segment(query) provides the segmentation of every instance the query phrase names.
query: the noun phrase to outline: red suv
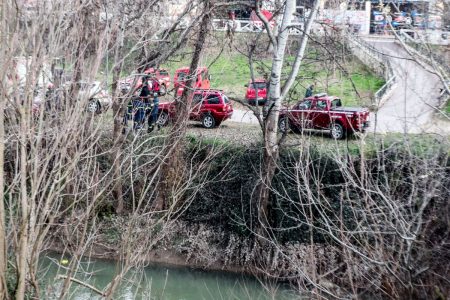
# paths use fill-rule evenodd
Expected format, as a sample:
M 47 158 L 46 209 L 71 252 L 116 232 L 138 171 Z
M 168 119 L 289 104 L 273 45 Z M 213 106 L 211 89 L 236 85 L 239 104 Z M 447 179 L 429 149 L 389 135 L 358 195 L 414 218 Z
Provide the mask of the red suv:
M 231 117 L 233 110 L 231 103 L 227 96 L 223 94 L 223 92 L 219 90 L 196 90 L 193 95 L 192 104 L 189 117 L 190 120 L 200 121 L 205 128 L 212 128 L 221 124 L 222 122 Z M 158 123 L 162 126 L 167 125 L 171 119 L 174 119 L 176 111 L 175 102 L 170 102 L 159 103 L 159 114 Z
M 267 99 L 267 84 L 266 80 L 262 79 L 255 79 L 255 81 L 254 82 L 250 81 L 249 84 L 244 85 L 247 87 L 245 98 L 250 105 L 254 105 L 257 104 L 255 103 L 264 105 L 266 103 Z M 258 90 L 258 96 L 256 96 L 256 90 Z
M 185 85 L 190 69 L 189 67 L 184 67 L 176 70 L 174 77 L 174 87 L 176 91 L 176 96 L 181 96 L 183 92 Z M 208 69 L 205 67 L 198 67 L 197 70 L 197 77 L 194 86 L 195 89 L 210 89 L 210 77 L 208 73 Z

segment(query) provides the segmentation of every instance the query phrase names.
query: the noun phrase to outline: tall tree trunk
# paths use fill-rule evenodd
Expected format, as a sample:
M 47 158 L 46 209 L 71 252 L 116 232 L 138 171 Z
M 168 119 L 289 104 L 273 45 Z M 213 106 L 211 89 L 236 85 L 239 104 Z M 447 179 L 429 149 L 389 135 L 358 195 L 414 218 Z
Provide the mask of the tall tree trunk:
M 168 205 L 167 201 L 171 200 L 171 187 L 174 182 L 181 179 L 182 174 L 180 172 L 183 161 L 182 157 L 183 153 L 180 144 L 184 139 L 186 131 L 186 126 L 191 108 L 194 86 L 197 79 L 197 70 L 201 55 L 209 30 L 211 8 L 211 4 L 210 0 L 204 0 L 204 14 L 200 26 L 197 42 L 196 41 L 193 57 L 190 66 L 189 74 L 180 100 L 176 102 L 176 117 L 174 121 L 174 125 L 171 130 L 169 137 L 168 149 L 164 156 L 167 161 L 163 161 L 166 165 L 162 168 L 161 175 L 161 179 L 158 190 L 161 192 L 157 200 L 155 207 L 158 209 L 166 209 Z
M 0 299 L 8 299 L 8 293 L 6 280 L 7 260 L 7 250 L 6 227 L 6 218 L 4 202 L 4 183 L 5 185 L 4 176 L 4 152 L 5 148 L 4 133 L 4 114 L 6 97 L 2 91 L 0 102 L 0 169 Z
M 27 136 L 28 128 L 28 121 L 29 115 L 25 105 L 21 105 L 20 110 L 20 195 L 19 201 L 20 205 L 20 222 L 19 247 L 16 254 L 17 266 L 17 282 L 16 299 L 25 299 L 26 284 L 26 280 L 28 272 L 28 266 L 27 262 L 28 254 L 28 225 L 29 211 L 28 204 L 27 181 L 27 145 L 28 141 Z
M 293 14 L 295 10 L 295 0 L 286 0 L 285 9 L 276 47 L 274 50 L 272 66 L 269 85 L 268 106 L 268 110 L 264 124 L 264 151 L 262 167 L 262 177 L 257 187 L 258 207 L 259 234 L 266 238 L 269 234 L 268 227 L 269 199 L 272 182 L 275 172 L 279 155 L 279 148 L 277 136 L 279 113 L 281 105 L 281 82 L 280 82 L 286 46 L 289 37 L 288 28 L 290 26 Z
M 281 100 L 283 100 L 289 92 L 289 91 L 297 76 L 302 62 L 304 57 L 312 26 L 318 12 L 320 4 L 320 0 L 316 0 L 311 10 L 311 12 L 305 25 L 304 31 L 301 39 L 298 51 L 297 51 L 293 67 L 291 72 L 286 83 L 283 88 L 281 96 Z
M 112 151 L 114 166 L 114 185 L 113 194 L 116 201 L 116 213 L 121 214 L 124 208 L 123 197 L 123 189 L 121 176 L 122 176 L 121 166 L 122 154 L 123 135 L 121 134 L 122 128 L 122 99 L 118 90 L 118 83 L 123 64 L 122 55 L 124 40 L 124 17 L 122 20 L 117 31 L 117 37 L 114 54 L 114 61 L 112 89 L 112 100 L 113 102 L 112 107 L 114 119 L 113 132 L 113 139 L 114 143 Z
M 6 274 L 8 261 L 7 248 L 6 221 L 4 190 L 5 181 L 4 166 L 5 137 L 4 118 L 6 99 L 6 85 L 4 85 L 1 90 L 0 99 L 0 170 L 0 299 L 9 299 L 6 278 Z M 0 65 L 4 68 L 7 64 L 6 60 L 7 56 L 8 39 L 6 34 L 1 34 L 0 57 Z M 2 2 L 0 13 L 1 15 L 1 32 L 7 32 L 7 26 L 8 28 L 7 19 L 8 13 L 6 1 Z M 6 72 L 2 72 L 1 79 L 2 82 L 6 82 Z

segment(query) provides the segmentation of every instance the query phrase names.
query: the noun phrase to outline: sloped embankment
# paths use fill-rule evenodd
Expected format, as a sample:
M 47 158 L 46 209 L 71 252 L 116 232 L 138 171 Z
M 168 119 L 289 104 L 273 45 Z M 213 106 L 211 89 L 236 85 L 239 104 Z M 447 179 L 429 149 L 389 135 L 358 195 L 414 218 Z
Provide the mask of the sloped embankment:
M 447 286 L 443 277 L 435 275 L 447 272 L 441 262 L 448 258 L 448 228 L 450 165 L 448 150 L 438 141 L 417 144 L 380 141 L 365 149 L 329 145 L 324 147 L 315 143 L 308 143 L 282 151 L 279 168 L 273 183 L 269 218 L 271 227 L 262 232 L 258 216 L 258 200 L 255 196 L 255 188 L 258 181 L 262 154 L 259 146 L 246 146 L 201 139 L 191 136 L 184 146 L 184 159 L 188 170 L 202 170 L 201 176 L 193 176 L 182 196 L 172 207 L 176 207 L 163 223 L 157 214 L 143 211 L 140 215 L 115 216 L 100 208 L 98 214 L 101 220 L 98 240 L 109 252 L 117 255 L 121 241 L 129 235 L 127 225 L 132 220 L 140 226 L 133 232 L 138 242 L 146 239 L 152 242 L 141 254 L 159 262 L 184 263 L 198 267 L 252 272 L 291 282 L 297 287 L 309 289 L 317 283 L 323 288 L 320 293 L 345 295 L 356 293 L 386 293 L 397 296 L 401 291 L 407 297 L 418 297 L 424 294 L 445 291 Z M 152 182 L 141 182 L 140 176 L 135 176 L 133 184 L 149 189 L 137 188 L 139 194 L 152 189 Z M 436 287 L 433 291 L 418 287 L 426 282 Z M 149 194 L 147 201 L 151 203 L 157 195 Z M 132 201 L 131 189 L 126 196 Z M 408 288 L 399 283 L 408 282 Z

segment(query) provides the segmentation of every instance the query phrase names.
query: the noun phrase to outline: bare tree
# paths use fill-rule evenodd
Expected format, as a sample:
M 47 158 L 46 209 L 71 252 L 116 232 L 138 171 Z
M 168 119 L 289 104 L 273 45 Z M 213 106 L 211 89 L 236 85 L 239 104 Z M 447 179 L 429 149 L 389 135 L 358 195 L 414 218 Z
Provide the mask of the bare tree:
M 269 83 L 269 92 L 267 102 L 268 110 L 264 120 L 264 154 L 261 180 L 257 187 L 256 195 L 259 202 L 259 219 L 263 228 L 262 235 L 268 235 L 265 231 L 268 226 L 268 217 L 269 195 L 271 183 L 276 170 L 279 153 L 278 126 L 279 113 L 283 99 L 285 98 L 297 75 L 303 58 L 312 24 L 315 18 L 320 1 L 316 1 L 311 10 L 295 60 L 292 70 L 285 85 L 282 90 L 281 83 L 281 75 L 286 47 L 289 37 L 289 30 L 293 14 L 295 10 L 295 1 L 286 1 L 284 9 L 282 22 L 280 26 L 279 33 L 276 40 L 273 35 L 267 20 L 258 10 L 259 5 L 256 2 L 257 12 L 261 21 L 262 19 L 271 41 L 274 46 L 274 50 L 272 66 Z
M 67 237 L 63 250 L 71 253 L 73 257 L 59 295 L 63 299 L 74 282 L 73 276 L 78 268 L 80 259 L 92 245 L 92 240 L 98 233 L 95 225 L 97 209 L 106 202 L 105 198 L 115 188 L 119 213 L 123 205 L 123 193 L 118 177 L 122 182 L 126 178 L 132 181 L 136 161 L 142 162 L 142 158 L 129 151 L 141 143 L 138 135 L 125 145 L 120 133 L 120 108 L 122 104 L 117 91 L 117 83 L 124 60 L 132 52 L 140 51 L 139 41 L 130 49 L 124 50 L 125 34 L 142 18 L 142 11 L 127 7 L 131 12 L 117 26 L 109 27 L 108 16 L 104 22 L 99 18 L 101 2 L 47 2 L 37 5 L 25 15 L 23 6 L 16 7 L 13 1 L 4 1 L 2 5 L 2 32 L 12 32 L 3 36 L 1 62 L 5 72 L 2 80 L 0 109 L 5 110 L 6 119 L 2 115 L 0 131 L 4 134 L 1 144 L 2 161 L 1 186 L 6 188 L 2 194 L 0 238 L 2 251 L 1 268 L 6 271 L 8 263 L 8 255 L 14 254 L 16 261 L 17 287 L 12 293 L 18 299 L 24 299 L 28 294 L 40 297 L 40 279 L 36 277 L 40 253 L 51 241 L 51 232 L 61 226 L 63 235 Z M 105 134 L 106 115 L 95 116 L 85 111 L 90 96 L 80 92 L 79 82 L 94 80 L 109 48 L 112 49 L 115 88 L 113 92 L 114 102 L 114 125 L 112 150 L 103 148 L 102 144 Z M 52 95 L 47 95 L 46 86 L 51 80 L 46 71 L 48 63 L 54 57 L 64 57 L 66 65 L 71 64 L 74 70 L 70 87 L 62 86 Z M 120 15 L 121 3 L 114 3 L 118 6 L 103 6 L 113 14 Z M 100 161 L 112 156 L 114 164 L 105 168 Z M 121 277 L 117 278 L 107 293 L 111 298 Z M 8 297 L 5 277 L 1 277 L 3 296 Z M 142 211 L 142 205 L 137 205 L 132 212 L 139 215 Z M 59 102 L 58 109 L 47 109 L 47 104 L 52 106 Z M 136 230 L 137 225 L 130 221 L 130 231 Z M 161 156 L 159 153 L 152 162 L 157 165 Z M 123 249 L 124 255 L 131 255 L 129 247 Z M 149 165 L 143 164 L 136 167 L 139 171 Z M 131 162 L 131 169 L 127 169 L 127 161 Z M 149 199 L 142 197 L 139 203 Z

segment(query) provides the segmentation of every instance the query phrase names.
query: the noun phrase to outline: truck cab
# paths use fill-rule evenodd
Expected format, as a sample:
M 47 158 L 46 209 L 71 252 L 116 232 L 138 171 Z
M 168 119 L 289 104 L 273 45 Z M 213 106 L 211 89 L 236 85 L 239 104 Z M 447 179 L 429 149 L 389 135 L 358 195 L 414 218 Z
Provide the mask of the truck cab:
M 187 78 L 190 71 L 189 67 L 184 67 L 176 70 L 174 77 L 174 87 L 176 92 L 176 96 L 180 97 L 182 94 L 186 85 Z M 196 80 L 194 84 L 194 89 L 210 89 L 210 76 L 206 67 L 198 67 L 196 74 Z

